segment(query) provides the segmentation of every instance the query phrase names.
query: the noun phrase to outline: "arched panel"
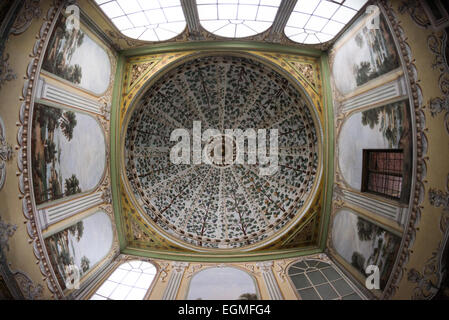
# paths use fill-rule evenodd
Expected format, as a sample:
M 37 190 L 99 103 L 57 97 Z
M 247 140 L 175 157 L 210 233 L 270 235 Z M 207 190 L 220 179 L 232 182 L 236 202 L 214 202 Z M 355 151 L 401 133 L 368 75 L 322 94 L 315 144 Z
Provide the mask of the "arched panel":
M 351 265 L 364 276 L 367 266 L 372 265 L 379 267 L 380 284 L 381 290 L 385 287 L 391 272 L 399 247 L 401 239 L 397 236 L 377 225 L 359 216 L 347 209 L 343 209 L 336 213 L 333 220 L 332 231 L 332 245 L 335 250 L 347 263 Z
M 75 28 L 63 15 L 58 21 L 57 21 L 43 60 L 42 69 L 97 95 L 103 94 L 109 88 L 111 72 L 111 62 L 105 49 L 85 32 L 82 28 Z
M 98 211 L 93 214 L 75 223 L 56 233 L 49 236 L 45 239 L 45 243 L 53 269 L 56 275 L 61 288 L 66 288 L 66 282 L 70 273 L 69 268 L 77 268 L 81 278 L 88 273 L 91 269 L 105 258 L 110 251 L 113 243 L 113 228 L 110 218 L 106 212 Z
M 370 81 L 400 67 L 399 55 L 397 53 L 393 39 L 384 17 L 380 15 L 379 28 L 369 29 L 366 25 L 366 19 L 357 24 L 348 31 L 348 36 L 345 37 L 336 44 L 335 55 L 332 65 L 332 75 L 334 78 L 334 82 L 340 94 L 345 95 L 366 84 Z
M 404 170 L 410 175 L 411 167 L 411 129 L 409 110 L 409 106 L 407 100 L 382 106 L 364 110 L 353 114 L 347 118 L 342 127 L 338 139 L 338 158 L 339 168 L 345 181 L 354 189 L 358 191 L 362 190 L 363 156 L 363 150 L 374 149 L 399 149 L 403 150 L 404 158 Z M 409 191 L 409 181 L 403 181 L 403 190 Z M 404 174 L 404 179 L 409 180 L 407 175 Z
M 92 190 L 98 185 L 104 175 L 106 159 L 106 146 L 103 131 L 96 119 L 89 115 L 71 110 L 58 108 L 40 104 L 35 104 L 33 113 L 32 138 L 32 153 L 31 151 L 33 187 L 36 204 L 41 204 Z

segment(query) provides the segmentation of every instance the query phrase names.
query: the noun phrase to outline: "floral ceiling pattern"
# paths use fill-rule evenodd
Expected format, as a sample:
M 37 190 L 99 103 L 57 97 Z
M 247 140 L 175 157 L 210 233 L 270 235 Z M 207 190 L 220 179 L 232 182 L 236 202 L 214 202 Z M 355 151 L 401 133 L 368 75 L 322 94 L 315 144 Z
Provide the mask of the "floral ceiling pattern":
M 135 198 L 148 219 L 173 238 L 197 247 L 216 249 L 234 249 L 247 247 L 279 233 L 286 229 L 289 222 L 302 216 L 315 188 L 319 167 L 319 133 L 305 97 L 282 75 L 263 64 L 249 58 L 215 55 L 198 58 L 184 63 L 166 73 L 152 85 L 135 105 L 127 127 L 125 139 L 125 166 L 126 176 Z M 177 142 L 170 139 L 173 129 L 186 128 L 192 137 L 193 121 L 201 121 L 202 130 L 217 129 L 222 132 L 226 129 L 278 129 L 278 169 L 273 175 L 259 175 L 259 164 L 234 164 L 223 166 L 207 164 L 173 164 L 170 160 L 170 150 Z M 248 158 L 248 148 L 244 148 L 244 157 Z

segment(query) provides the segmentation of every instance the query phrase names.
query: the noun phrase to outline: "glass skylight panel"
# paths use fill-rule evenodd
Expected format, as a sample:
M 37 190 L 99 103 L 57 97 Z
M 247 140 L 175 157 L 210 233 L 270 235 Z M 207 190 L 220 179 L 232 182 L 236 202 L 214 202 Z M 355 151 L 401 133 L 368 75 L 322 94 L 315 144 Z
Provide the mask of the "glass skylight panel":
M 272 25 L 279 7 L 281 1 L 253 0 L 197 0 L 197 6 L 201 25 L 210 32 L 223 37 L 232 38 L 241 38 L 255 35 L 265 31 Z
M 300 43 L 311 44 L 317 44 L 326 42 L 334 38 L 368 1 L 366 0 L 298 0 L 297 4 L 292 12 L 284 30 L 287 37 L 293 41 Z
M 157 270 L 155 266 L 150 263 L 137 260 L 126 262 L 120 265 L 99 288 L 95 294 L 89 299 L 94 300 L 142 300 L 144 297 L 154 279 Z
M 98 5 L 120 31 L 123 34 L 131 38 L 148 41 L 162 41 L 170 39 L 180 34 L 186 28 L 186 23 L 180 0 L 95 0 Z

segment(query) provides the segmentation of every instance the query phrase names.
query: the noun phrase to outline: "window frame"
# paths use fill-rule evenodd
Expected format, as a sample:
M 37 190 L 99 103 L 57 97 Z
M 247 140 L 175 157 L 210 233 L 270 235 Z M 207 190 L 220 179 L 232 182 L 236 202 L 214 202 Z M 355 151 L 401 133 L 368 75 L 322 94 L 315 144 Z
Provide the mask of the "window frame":
M 404 150 L 399 148 L 400 149 L 363 149 L 362 168 L 362 173 L 361 192 L 375 195 L 381 197 L 386 198 L 391 200 L 400 201 L 402 196 L 403 188 L 402 182 L 404 177 Z M 399 191 L 399 196 L 397 197 L 390 195 L 386 193 L 379 192 L 369 189 L 369 174 L 370 172 L 369 167 L 370 153 L 401 153 L 403 156 L 402 161 L 401 174 L 393 174 L 386 172 L 381 172 L 379 173 L 388 176 L 401 177 L 401 187 Z

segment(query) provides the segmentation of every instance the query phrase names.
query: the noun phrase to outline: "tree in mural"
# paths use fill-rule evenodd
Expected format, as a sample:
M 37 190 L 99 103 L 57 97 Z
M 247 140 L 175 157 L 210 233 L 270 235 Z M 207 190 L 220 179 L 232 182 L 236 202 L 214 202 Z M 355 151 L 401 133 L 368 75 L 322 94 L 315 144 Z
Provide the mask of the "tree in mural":
M 358 217 L 357 222 L 357 227 L 359 239 L 362 241 L 368 241 L 372 240 L 375 232 L 375 226 L 371 223 Z
M 365 126 L 370 125 L 368 126 L 372 129 L 377 125 L 379 124 L 379 115 L 378 108 L 373 108 L 375 109 L 370 109 L 362 112 L 362 124 Z
M 90 266 L 90 260 L 85 256 L 84 255 L 81 259 L 81 269 L 83 273 L 87 272 L 89 270 Z
M 253 293 L 244 293 L 239 296 L 238 300 L 257 300 L 257 295 Z
M 79 222 L 74 225 L 73 224 L 70 228 L 69 226 L 69 231 L 72 235 L 73 236 L 77 238 L 77 241 L 80 241 L 83 235 L 84 231 L 84 225 L 83 221 L 79 221 Z
M 52 141 L 47 139 L 45 142 L 45 148 L 44 152 L 45 158 L 46 163 L 50 163 L 55 160 L 55 156 L 57 153 L 57 151 L 55 143 Z
M 46 57 L 43 63 L 43 68 L 48 71 L 76 84 L 81 83 L 82 73 L 80 65 L 76 64 L 71 66 L 71 60 L 76 50 L 84 43 L 85 33 L 78 28 L 67 29 L 66 19 L 62 18 L 57 25 L 50 41 L 49 49 Z
M 76 194 L 82 192 L 79 186 L 79 181 L 75 174 L 71 174 L 73 175 L 69 178 L 65 179 L 65 195 L 68 196 Z
M 351 259 L 351 265 L 355 267 L 355 268 L 363 273 L 364 273 L 364 269 L 365 259 L 359 252 L 354 252 Z
M 372 77 L 372 73 L 371 66 L 370 62 L 366 61 L 362 61 L 359 66 L 355 66 L 356 76 L 356 82 L 358 86 L 359 86 L 369 81 Z
M 355 37 L 354 39 L 356 43 L 359 48 L 363 48 L 364 44 L 363 38 L 361 34 L 359 32 Z
M 76 116 L 74 112 L 70 111 L 65 111 L 62 115 L 60 119 L 60 123 L 61 129 L 65 137 L 70 141 L 73 137 L 73 131 L 75 127 L 77 124 Z
M 367 125 L 372 129 L 379 125 L 379 130 L 383 135 L 389 144 L 389 148 L 394 148 L 399 142 L 402 136 L 403 130 L 402 126 L 403 122 L 403 107 L 398 103 L 388 105 L 384 106 L 367 110 L 362 112 L 362 125 L 367 126 Z

